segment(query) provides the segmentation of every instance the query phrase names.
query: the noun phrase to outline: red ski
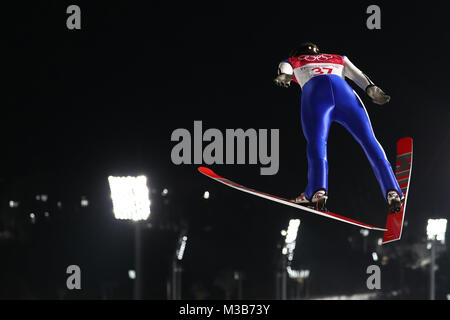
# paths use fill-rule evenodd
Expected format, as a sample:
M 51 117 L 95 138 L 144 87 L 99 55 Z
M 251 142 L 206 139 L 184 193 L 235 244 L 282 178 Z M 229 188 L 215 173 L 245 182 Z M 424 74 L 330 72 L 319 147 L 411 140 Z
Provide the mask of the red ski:
M 407 137 L 399 140 L 397 144 L 397 149 L 396 168 L 395 173 L 397 181 L 405 197 L 404 202 L 400 211 L 396 213 L 389 213 L 387 219 L 386 228 L 387 230 L 384 234 L 382 243 L 383 244 L 398 240 L 401 238 L 402 231 L 409 189 L 413 158 L 413 141 L 411 137 Z
M 211 169 L 204 167 L 199 167 L 198 170 L 203 174 L 217 181 L 239 190 L 270 200 L 299 209 L 312 213 L 343 222 L 354 225 L 371 230 L 386 231 L 386 229 L 377 227 L 364 223 L 330 212 L 324 212 L 315 210 L 308 207 L 303 206 L 291 202 L 287 199 L 275 196 L 252 189 L 238 184 L 232 181 L 222 177 L 213 172 Z

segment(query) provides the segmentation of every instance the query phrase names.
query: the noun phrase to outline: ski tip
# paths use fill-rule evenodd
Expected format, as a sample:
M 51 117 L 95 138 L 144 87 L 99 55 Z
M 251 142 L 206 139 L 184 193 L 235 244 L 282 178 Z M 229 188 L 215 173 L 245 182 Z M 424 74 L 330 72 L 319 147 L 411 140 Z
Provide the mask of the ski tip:
M 206 167 L 198 167 L 198 171 L 203 174 L 208 176 L 212 178 L 222 178 L 219 176 L 210 169 Z
M 402 154 L 413 151 L 412 150 L 413 144 L 413 139 L 410 137 L 405 137 L 398 140 L 397 145 L 397 154 Z
M 400 139 L 399 140 L 399 141 L 412 142 L 413 141 L 412 137 L 404 137 Z

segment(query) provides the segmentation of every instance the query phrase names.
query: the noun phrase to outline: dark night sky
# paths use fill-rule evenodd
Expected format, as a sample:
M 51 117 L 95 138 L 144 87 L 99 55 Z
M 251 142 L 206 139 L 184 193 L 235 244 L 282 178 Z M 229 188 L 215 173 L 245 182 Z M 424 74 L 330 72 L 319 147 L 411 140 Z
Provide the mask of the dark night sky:
M 86 297 L 97 297 L 102 282 L 123 275 L 131 260 L 132 229 L 113 220 L 106 176 L 114 174 L 146 173 L 157 198 L 163 187 L 170 190 L 170 203 L 166 205 L 156 198 L 150 222 L 155 225 L 181 220 L 188 222 L 190 238 L 186 252 L 184 296 L 193 297 L 192 286 L 199 282 L 208 288 L 211 297 L 220 298 L 220 292 L 211 284 L 222 270 L 243 270 L 246 275 L 244 290 L 248 298 L 273 298 L 275 260 L 280 232 L 292 216 L 302 219 L 294 267 L 312 269 L 313 291 L 316 295 L 359 290 L 370 258 L 349 246 L 348 237 L 360 240 L 358 228 L 307 214 L 218 185 L 197 172 L 195 165 L 173 165 L 170 158 L 172 130 L 185 128 L 193 132 L 193 121 L 202 119 L 204 128 L 280 128 L 280 170 L 276 176 L 259 176 L 259 165 L 212 165 L 218 173 L 249 187 L 286 197 L 299 195 L 306 185 L 306 165 L 305 144 L 300 125 L 300 90 L 296 85 L 288 89 L 276 87 L 272 82 L 279 63 L 298 42 L 313 41 L 325 52 L 346 55 L 379 86 L 392 96 L 391 103 L 381 107 L 372 103 L 361 90 L 356 89 L 365 103 L 377 137 L 392 162 L 395 156 L 395 144 L 400 137 L 411 136 L 414 140 L 414 166 L 403 243 L 411 243 L 424 237 L 426 218 L 449 215 L 446 183 L 450 178 L 448 145 L 450 138 L 448 127 L 450 113 L 446 75 L 449 71 L 446 45 L 450 34 L 443 4 L 382 4 L 382 30 L 369 31 L 365 26 L 367 1 L 352 5 L 336 2 L 318 7 L 317 2 L 260 3 L 253 5 L 212 2 L 208 4 L 140 2 L 94 2 L 42 1 L 31 4 L 19 4 L 4 10 L 7 31 L 4 39 L 6 92 L 0 128 L 3 154 L 1 178 L 4 203 L 12 196 L 30 200 L 38 192 L 48 193 L 50 197 L 76 202 L 81 195 L 87 195 L 93 204 L 88 213 L 73 212 L 32 233 L 30 242 L 15 255 L 17 263 L 35 263 L 57 284 L 56 275 L 69 261 L 80 260 L 92 282 Z M 386 217 L 384 203 L 375 178 L 362 150 L 347 132 L 336 124 L 332 126 L 328 144 L 330 209 L 353 218 L 383 227 Z M 174 235 L 152 227 L 145 236 L 147 283 L 147 297 L 165 299 L 165 283 L 161 280 L 168 276 L 170 253 L 174 245 Z M 65 8 L 77 3 L 82 9 L 82 31 L 67 31 Z M 30 288 L 39 288 L 46 278 L 29 275 Z M 37 296 L 54 297 L 51 289 L 29 289 Z M 210 190 L 212 197 L 207 203 L 200 198 L 204 190 Z M 11 269 L 31 270 L 29 265 L 18 267 L 11 261 Z

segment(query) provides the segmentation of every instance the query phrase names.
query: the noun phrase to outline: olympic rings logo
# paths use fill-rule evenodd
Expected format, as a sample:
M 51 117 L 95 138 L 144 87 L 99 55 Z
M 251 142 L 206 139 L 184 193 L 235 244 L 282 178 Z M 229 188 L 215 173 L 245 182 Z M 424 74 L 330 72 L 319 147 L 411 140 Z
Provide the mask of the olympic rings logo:
M 324 61 L 333 58 L 333 56 L 328 54 L 320 54 L 318 55 L 302 55 L 298 57 L 298 60 L 309 61 L 307 62 L 318 61 Z

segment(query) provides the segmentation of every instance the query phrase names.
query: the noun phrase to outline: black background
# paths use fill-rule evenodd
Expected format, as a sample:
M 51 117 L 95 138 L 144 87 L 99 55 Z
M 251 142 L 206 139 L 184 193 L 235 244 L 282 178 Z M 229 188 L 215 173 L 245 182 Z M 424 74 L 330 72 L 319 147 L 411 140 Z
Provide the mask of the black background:
M 368 1 L 351 4 L 339 2 L 232 3 L 216 2 L 202 3 L 41 1 L 4 6 L 3 11 L 6 35 L 3 39 L 5 98 L 2 104 L 1 131 L 1 230 L 12 230 L 15 239 L 1 242 L 0 293 L 4 298 L 130 298 L 132 284 L 126 274 L 133 265 L 133 228 L 130 223 L 114 221 L 106 176 L 147 174 L 152 192 L 152 214 L 144 234 L 144 298 L 165 300 L 171 260 L 180 226 L 188 230 L 189 238 L 183 263 L 183 298 L 226 298 L 226 294 L 216 283 L 236 270 L 244 271 L 244 298 L 273 299 L 281 228 L 285 229 L 290 217 L 301 218 L 294 267 L 311 270 L 310 295 L 318 296 L 365 291 L 366 267 L 372 263 L 370 251 L 364 252 L 358 228 L 304 213 L 221 186 L 198 173 L 195 165 L 174 165 L 171 161 L 171 133 L 179 127 L 193 131 L 193 121 L 202 119 L 204 128 L 252 128 L 280 128 L 280 170 L 275 176 L 260 176 L 259 165 L 212 165 L 213 170 L 242 184 L 276 195 L 291 197 L 304 191 L 307 169 L 304 140 L 300 124 L 300 88 L 283 89 L 272 84 L 280 60 L 284 60 L 292 47 L 302 41 L 316 42 L 323 52 L 346 55 L 393 99 L 383 107 L 374 104 L 354 85 L 365 103 L 377 137 L 392 162 L 397 139 L 408 135 L 414 138 L 414 167 L 403 240 L 383 250 L 387 251 L 424 241 L 426 218 L 448 216 L 449 144 L 447 75 L 448 71 L 446 10 L 440 2 L 381 4 L 382 30 L 368 30 L 366 25 Z M 383 227 L 387 211 L 375 178 L 361 148 L 343 128 L 333 124 L 328 143 L 330 209 L 352 218 Z M 398 259 L 383 266 L 383 289 L 410 288 L 406 297 L 426 298 L 426 272 L 407 271 Z M 83 271 L 83 291 L 75 293 L 65 291 L 66 266 L 78 263 Z M 66 29 L 66 7 L 72 3 L 82 7 L 82 30 Z M 449 290 L 448 270 L 440 266 L 440 298 Z M 49 201 L 44 209 L 33 197 L 48 193 Z M 90 202 L 89 208 L 79 208 L 80 196 L 86 196 Z M 374 247 L 380 234 L 370 233 L 368 245 Z M 7 206 L 12 198 L 22 203 L 15 211 Z M 37 213 L 37 224 L 29 224 L 29 212 Z M 208 201 L 201 198 L 206 189 L 212 194 Z M 170 190 L 167 199 L 160 196 L 163 188 Z M 51 215 L 47 220 L 41 215 L 48 209 Z M 63 203 L 62 209 L 56 208 L 56 200 Z

